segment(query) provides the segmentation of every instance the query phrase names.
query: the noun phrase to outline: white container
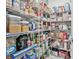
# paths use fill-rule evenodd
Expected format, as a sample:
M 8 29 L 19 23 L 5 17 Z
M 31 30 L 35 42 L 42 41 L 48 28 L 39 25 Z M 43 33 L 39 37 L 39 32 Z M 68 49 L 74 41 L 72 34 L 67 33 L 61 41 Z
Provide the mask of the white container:
M 64 42 L 64 49 L 67 50 L 67 42 Z
M 61 23 L 59 26 L 59 30 L 62 30 L 63 29 L 63 25 Z
M 66 24 L 63 24 L 63 30 L 68 30 L 68 28 Z
M 57 17 L 58 22 L 59 21 L 62 21 L 64 19 L 61 17 Z
M 69 21 L 69 14 L 67 13 L 63 13 L 63 21 Z

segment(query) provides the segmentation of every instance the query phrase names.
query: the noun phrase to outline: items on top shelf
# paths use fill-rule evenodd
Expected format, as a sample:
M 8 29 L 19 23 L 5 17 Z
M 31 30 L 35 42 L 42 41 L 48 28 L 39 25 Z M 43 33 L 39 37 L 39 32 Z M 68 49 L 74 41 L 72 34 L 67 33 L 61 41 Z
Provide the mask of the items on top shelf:
M 24 1 L 17 0 L 19 1 L 15 0 L 11 0 L 13 1 L 7 1 L 12 3 L 12 6 L 10 7 L 6 6 L 9 8 L 13 7 L 14 10 L 15 8 L 16 12 L 18 8 L 19 9 L 19 12 L 21 10 L 20 14 L 21 12 L 27 15 L 38 16 L 43 16 L 43 12 L 46 7 L 46 10 L 44 11 L 48 10 L 48 7 L 46 3 L 45 5 L 44 1 L 43 1 L 39 3 L 36 3 L 36 5 L 34 0 L 32 1 L 28 0 L 30 1 L 26 1 L 22 0 Z M 44 7 L 42 10 L 41 8 L 43 5 L 39 4 L 43 2 L 44 3 Z M 39 6 L 40 7 L 35 7 L 35 6 Z M 19 8 L 17 7 L 21 7 Z M 20 2 L 20 3 L 19 4 L 19 2 Z M 8 4 L 8 3 L 7 2 L 7 4 Z M 16 10 L 16 8 L 17 8 L 17 9 Z
M 71 12 L 70 3 L 66 2 L 68 3 L 66 3 L 63 5 L 59 6 L 55 6 L 52 8 L 54 12 L 58 13 L 69 12 L 67 13 Z

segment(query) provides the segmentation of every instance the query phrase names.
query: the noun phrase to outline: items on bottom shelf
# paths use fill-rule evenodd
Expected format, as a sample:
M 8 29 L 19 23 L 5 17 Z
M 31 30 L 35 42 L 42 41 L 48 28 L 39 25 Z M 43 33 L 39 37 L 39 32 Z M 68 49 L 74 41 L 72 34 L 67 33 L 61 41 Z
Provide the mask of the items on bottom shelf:
M 51 32 L 51 34 L 49 30 L 48 32 L 44 32 L 31 34 L 20 35 L 16 40 L 16 51 L 19 51 L 25 48 L 27 48 L 33 45 L 34 44 L 38 44 L 39 47 L 37 47 L 36 52 L 37 58 L 41 56 L 45 57 L 44 56 L 45 53 L 48 55 L 52 54 L 48 51 L 50 46 L 53 47 L 57 47 L 57 49 L 61 49 L 62 48 L 66 50 L 69 49 L 68 44 L 69 46 L 68 42 L 64 41 L 67 39 L 67 33 L 65 32 L 58 32 L 58 34 L 55 32 Z M 57 52 L 54 53 L 53 51 L 54 56 L 55 55 L 57 55 Z M 52 41 L 53 43 L 54 46 L 52 46 Z M 47 38 L 50 36 L 52 38 Z M 57 39 L 60 37 L 61 39 Z M 61 41 L 63 39 L 62 38 L 65 40 Z M 59 34 L 63 33 L 62 34 L 62 35 Z M 40 34 L 40 35 L 39 36 L 39 34 Z M 57 38 L 56 39 L 56 37 L 57 37 Z M 7 39 L 7 41 L 8 41 L 8 40 Z M 50 40 L 50 41 L 49 42 L 49 40 Z M 10 42 L 9 41 L 9 43 L 10 43 Z M 13 43 L 12 42 L 12 44 L 13 44 Z M 50 44 L 49 45 L 49 43 L 50 43 Z M 47 51 L 47 52 L 46 53 L 46 51 Z
M 36 52 L 35 48 L 37 48 L 37 47 L 36 43 L 35 45 L 33 45 L 20 51 L 16 52 L 17 53 L 12 54 L 12 58 L 10 59 L 36 59 Z

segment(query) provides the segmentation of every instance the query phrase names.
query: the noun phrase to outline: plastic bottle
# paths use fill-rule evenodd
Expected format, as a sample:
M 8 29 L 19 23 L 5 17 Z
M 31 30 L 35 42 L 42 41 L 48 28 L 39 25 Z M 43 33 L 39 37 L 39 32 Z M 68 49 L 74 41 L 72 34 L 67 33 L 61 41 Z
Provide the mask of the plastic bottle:
M 36 36 L 34 32 L 33 37 L 33 42 L 35 45 L 36 41 Z
M 36 42 L 38 45 L 38 32 L 36 35 Z
M 31 32 L 32 28 L 32 24 L 33 23 L 29 22 L 29 29 Z
M 36 26 L 34 22 L 32 22 L 32 30 L 35 30 L 36 28 Z
M 28 47 L 31 46 L 31 38 L 29 33 L 28 35 L 28 39 L 27 43 Z

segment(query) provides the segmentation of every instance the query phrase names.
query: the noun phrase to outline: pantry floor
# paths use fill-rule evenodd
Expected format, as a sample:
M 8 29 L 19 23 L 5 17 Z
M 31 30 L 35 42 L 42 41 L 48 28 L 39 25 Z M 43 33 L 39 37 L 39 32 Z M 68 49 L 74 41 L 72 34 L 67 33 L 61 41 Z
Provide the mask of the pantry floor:
M 54 56 L 55 55 L 51 55 L 45 59 L 63 59 L 65 58 Z

